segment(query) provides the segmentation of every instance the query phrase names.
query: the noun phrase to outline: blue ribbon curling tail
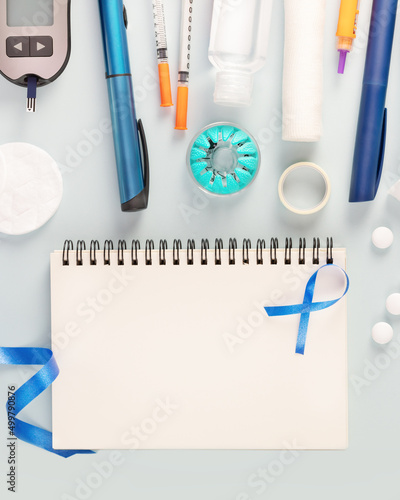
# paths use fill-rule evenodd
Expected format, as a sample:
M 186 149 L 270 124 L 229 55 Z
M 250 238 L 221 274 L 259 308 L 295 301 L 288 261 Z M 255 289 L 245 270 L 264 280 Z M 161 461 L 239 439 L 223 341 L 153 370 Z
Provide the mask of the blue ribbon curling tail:
M 59 369 L 51 349 L 41 348 L 14 348 L 0 347 L 0 365 L 43 365 L 41 369 L 17 390 L 14 396 L 15 417 L 30 403 L 51 385 L 57 377 L 59 373 Z M 14 436 L 21 440 L 65 458 L 78 454 L 91 454 L 95 452 L 88 450 L 55 450 L 52 445 L 52 433 L 48 431 L 15 418 L 15 423 Z M 8 407 L 9 399 L 6 403 Z
M 295 305 L 264 307 L 269 316 L 282 316 L 300 314 L 300 320 L 296 346 L 296 354 L 304 355 L 305 347 L 310 316 L 312 312 L 320 311 L 328 308 L 332 306 L 342 299 L 347 293 L 349 289 L 349 278 L 346 272 L 340 267 L 334 264 L 328 264 L 319 268 L 310 278 L 306 286 L 303 303 Z M 344 274 L 346 279 L 346 288 L 342 296 L 334 300 L 319 302 L 313 302 L 314 295 L 317 277 L 319 272 L 327 266 L 331 267 L 334 266 Z

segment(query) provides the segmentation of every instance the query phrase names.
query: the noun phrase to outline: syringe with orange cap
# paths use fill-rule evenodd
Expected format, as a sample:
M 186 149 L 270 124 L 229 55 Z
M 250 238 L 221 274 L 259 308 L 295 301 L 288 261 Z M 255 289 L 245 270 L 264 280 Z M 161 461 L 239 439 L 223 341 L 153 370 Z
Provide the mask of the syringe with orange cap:
M 171 90 L 170 75 L 168 60 L 167 40 L 166 35 L 165 18 L 163 0 L 153 0 L 153 13 L 155 33 L 157 53 L 160 88 L 161 102 L 161 106 L 164 107 L 173 106 Z
M 352 49 L 353 41 L 356 37 L 357 24 L 359 11 L 358 8 L 359 0 L 341 0 L 338 25 L 336 36 L 338 37 L 337 48 L 339 52 L 339 60 L 338 73 L 343 75 L 347 55 Z
M 176 109 L 176 124 L 175 129 L 180 130 L 187 130 L 188 95 L 190 64 L 190 55 L 192 39 L 192 24 L 193 0 L 181 0 L 182 7 L 181 24 L 180 55 L 179 59 L 178 76 L 177 106 Z

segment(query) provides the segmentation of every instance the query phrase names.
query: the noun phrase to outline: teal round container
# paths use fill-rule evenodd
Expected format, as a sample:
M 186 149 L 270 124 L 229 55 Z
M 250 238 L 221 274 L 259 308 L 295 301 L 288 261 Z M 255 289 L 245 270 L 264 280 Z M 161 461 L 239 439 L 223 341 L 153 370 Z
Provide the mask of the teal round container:
M 259 148 L 255 140 L 248 131 L 232 123 L 221 122 L 208 125 L 196 135 L 189 146 L 187 156 L 187 164 L 191 175 L 196 183 L 203 191 L 219 196 L 225 196 L 235 194 L 248 187 L 254 180 L 259 170 L 261 157 Z

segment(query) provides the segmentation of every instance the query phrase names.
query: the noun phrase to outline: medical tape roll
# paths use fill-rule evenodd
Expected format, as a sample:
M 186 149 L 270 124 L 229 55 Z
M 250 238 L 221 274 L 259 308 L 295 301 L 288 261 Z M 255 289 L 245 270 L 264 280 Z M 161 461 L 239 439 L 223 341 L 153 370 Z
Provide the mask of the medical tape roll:
M 285 37 L 283 87 L 283 140 L 299 142 L 314 142 L 320 140 L 322 133 L 323 74 L 323 49 L 326 0 L 284 0 L 285 14 Z
M 287 209 L 296 214 L 303 215 L 310 215 L 318 212 L 324 208 L 329 200 L 331 192 L 331 184 L 328 176 L 324 170 L 314 163 L 308 162 L 300 162 L 290 166 L 282 175 L 279 181 L 278 189 L 279 197 L 282 203 Z M 320 175 L 324 183 L 324 193 L 319 202 L 313 206 L 306 208 L 297 207 L 288 201 L 285 195 L 285 183 L 289 176 L 295 171 L 301 171 L 301 169 L 312 169 Z

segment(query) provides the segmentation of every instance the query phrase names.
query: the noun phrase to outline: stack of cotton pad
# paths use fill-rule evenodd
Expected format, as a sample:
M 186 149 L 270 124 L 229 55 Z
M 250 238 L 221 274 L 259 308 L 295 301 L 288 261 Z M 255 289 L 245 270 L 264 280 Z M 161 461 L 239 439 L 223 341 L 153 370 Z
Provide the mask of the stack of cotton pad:
M 24 143 L 11 143 L 0 146 L 0 233 L 12 235 L 20 235 L 30 233 L 45 224 L 55 213 L 61 202 L 63 190 L 62 177 L 56 162 L 46 152 L 35 146 Z
M 254 179 L 258 171 L 260 163 L 260 154 L 258 146 L 249 133 L 232 124 L 226 123 L 217 123 L 209 126 L 202 130 L 194 139 L 188 149 L 188 166 L 194 179 L 203 190 L 218 195 L 229 195 L 240 191 L 248 186 Z

